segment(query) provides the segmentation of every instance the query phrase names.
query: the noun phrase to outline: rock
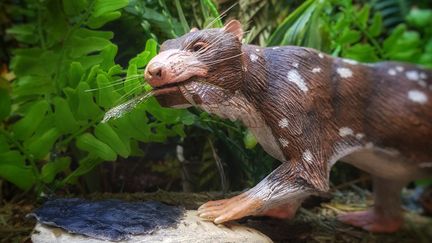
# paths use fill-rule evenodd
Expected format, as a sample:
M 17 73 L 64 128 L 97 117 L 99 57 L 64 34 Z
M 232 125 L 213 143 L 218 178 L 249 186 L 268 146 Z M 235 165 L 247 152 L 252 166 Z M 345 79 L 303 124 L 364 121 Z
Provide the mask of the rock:
M 242 226 L 236 223 L 231 223 L 224 225 L 216 225 L 212 222 L 204 221 L 197 216 L 197 212 L 193 210 L 188 210 L 185 215 L 176 228 L 161 229 L 156 231 L 151 234 L 143 235 L 135 235 L 125 241 L 116 241 L 119 242 L 249 242 L 255 242 L 259 243 L 266 242 L 272 242 L 270 238 L 256 230 L 255 229 Z M 59 228 L 48 226 L 38 223 L 35 228 L 31 236 L 32 243 L 47 243 L 56 242 L 61 243 L 65 242 L 69 243 L 96 243 L 109 242 L 104 240 L 95 239 L 76 234 L 71 234 Z

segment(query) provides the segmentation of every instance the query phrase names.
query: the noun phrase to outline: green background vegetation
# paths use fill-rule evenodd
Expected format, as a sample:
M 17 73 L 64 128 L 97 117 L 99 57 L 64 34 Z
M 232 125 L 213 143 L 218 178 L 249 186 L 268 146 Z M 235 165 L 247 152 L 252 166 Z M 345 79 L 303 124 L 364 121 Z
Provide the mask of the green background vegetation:
M 391 60 L 416 63 L 432 68 L 432 10 L 429 1 L 401 1 L 381 0 L 359 1 L 340 0 L 318 1 L 255 1 L 251 0 L 227 1 L 196 0 L 192 1 L 137 0 L 11 0 L 0 3 L 2 34 L 1 62 L 3 69 L 0 79 L 0 182 L 5 195 L 13 196 L 18 191 L 31 192 L 37 195 L 65 190 L 69 192 L 90 192 L 104 190 L 99 186 L 108 176 L 99 168 L 108 162 L 112 165 L 104 168 L 112 171 L 123 165 L 131 166 L 135 163 L 147 164 L 146 169 L 167 180 L 156 187 L 188 191 L 211 190 L 239 190 L 255 184 L 279 164 L 263 151 L 252 136 L 241 124 L 221 120 L 195 109 L 177 110 L 160 107 L 154 98 L 124 116 L 105 124 L 100 123 L 105 112 L 110 108 L 150 89 L 143 79 L 143 70 L 164 40 L 178 37 L 193 27 L 203 28 L 213 21 L 212 27 L 220 27 L 225 19 L 234 18 L 240 19 L 247 31 L 245 42 L 266 46 L 287 45 L 298 45 L 316 48 L 335 56 L 340 56 L 364 62 Z M 336 182 L 343 182 L 352 171 L 338 167 L 334 172 Z M 213 20 L 229 7 L 233 7 L 221 19 Z M 115 191 L 124 191 L 120 185 Z M 118 181 L 115 177 L 107 179 Z

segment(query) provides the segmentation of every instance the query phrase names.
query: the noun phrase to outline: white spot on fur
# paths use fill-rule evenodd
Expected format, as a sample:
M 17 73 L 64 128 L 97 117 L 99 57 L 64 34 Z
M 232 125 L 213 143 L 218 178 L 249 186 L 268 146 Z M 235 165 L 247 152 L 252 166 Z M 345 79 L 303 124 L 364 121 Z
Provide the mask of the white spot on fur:
M 317 67 L 318 68 L 313 68 L 312 71 L 313 73 L 317 73 L 321 72 L 321 68 Z
M 418 166 L 421 168 L 431 168 L 432 166 L 432 162 L 427 162 L 429 163 L 420 163 Z
M 321 58 L 324 58 L 324 55 L 321 53 L 320 53 L 317 55 Z
M 389 75 L 395 76 L 396 74 L 396 70 L 394 69 L 389 69 L 388 72 Z
M 308 91 L 308 87 L 306 85 L 305 81 L 302 77 L 297 70 L 293 69 L 289 71 L 287 75 L 288 81 L 292 82 L 297 85 L 299 89 L 306 93 Z
M 279 138 L 279 141 L 282 146 L 283 147 L 287 147 L 289 143 L 287 140 L 283 138 Z
M 426 79 L 427 77 L 426 73 L 422 72 L 421 74 L 420 72 L 420 78 L 422 79 Z
M 417 71 L 413 70 L 411 71 L 407 71 L 406 73 L 406 77 L 411 80 L 414 80 L 415 81 L 419 79 L 419 73 Z
M 422 104 L 427 102 L 428 98 L 424 92 L 417 90 L 410 90 L 408 93 L 408 98 L 413 101 L 418 103 L 422 103 Z
M 280 120 L 278 124 L 280 126 L 278 127 L 284 128 L 288 127 L 289 123 L 288 124 L 288 119 L 286 118 L 284 118 Z
M 343 137 L 350 135 L 353 135 L 353 130 L 351 128 L 347 127 L 341 127 L 339 130 L 339 134 L 342 138 Z
M 427 87 L 427 83 L 423 80 L 419 80 L 421 81 L 418 81 L 418 84 L 422 87 L 426 88 Z
M 312 162 L 313 160 L 313 156 L 310 150 L 307 150 L 303 152 L 303 160 L 305 160 L 307 162 Z
M 298 68 L 299 67 L 299 63 L 295 62 L 291 65 L 293 65 L 293 67 Z
M 279 47 L 274 47 L 271 49 L 275 50 L 280 48 Z
M 405 71 L 403 70 L 405 69 L 401 66 L 396 66 L 396 70 L 399 72 Z
M 354 136 L 358 139 L 359 139 L 359 140 L 364 138 L 366 136 L 362 133 L 358 133 Z
M 250 59 L 253 63 L 254 62 L 258 60 L 258 56 L 252 53 L 251 55 L 250 53 Z
M 358 64 L 358 62 L 354 60 L 348 59 L 342 59 L 342 61 L 349 64 L 354 65 Z
M 339 75 L 343 78 L 348 78 L 352 76 L 352 72 L 351 69 L 342 67 L 341 68 L 337 68 L 337 70 L 336 70 Z
M 367 142 L 369 143 L 366 143 L 364 147 L 368 149 L 370 149 L 374 148 L 374 144 L 371 142 Z
M 260 52 L 260 49 L 256 48 L 258 49 L 254 49 L 258 52 Z

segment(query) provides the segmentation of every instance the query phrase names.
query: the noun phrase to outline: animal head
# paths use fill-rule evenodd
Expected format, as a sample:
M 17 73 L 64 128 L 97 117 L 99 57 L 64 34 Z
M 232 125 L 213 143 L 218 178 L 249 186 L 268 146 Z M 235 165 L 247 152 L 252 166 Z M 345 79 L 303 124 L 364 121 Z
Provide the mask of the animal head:
M 218 28 L 199 30 L 195 28 L 188 33 L 178 38 L 166 41 L 161 45 L 160 53 L 149 62 L 145 71 L 145 78 L 154 89 L 154 93 L 159 102 L 164 106 L 177 107 L 186 107 L 192 105 L 209 104 L 209 105 L 221 102 L 241 88 L 244 72 L 242 66 L 242 47 L 241 40 L 243 35 L 243 31 L 240 22 L 236 20 L 232 20 L 226 24 L 223 28 Z

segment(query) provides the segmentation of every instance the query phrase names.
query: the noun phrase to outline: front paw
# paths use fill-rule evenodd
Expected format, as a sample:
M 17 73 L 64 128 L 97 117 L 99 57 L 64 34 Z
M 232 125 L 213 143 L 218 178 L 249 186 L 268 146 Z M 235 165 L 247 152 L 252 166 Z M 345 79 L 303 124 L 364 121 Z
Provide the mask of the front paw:
M 246 194 L 248 193 L 243 193 L 239 195 L 232 198 L 214 201 L 210 201 L 202 205 L 198 210 L 198 216 L 206 220 L 210 220 L 217 224 L 225 222 L 242 218 L 246 216 L 254 215 L 258 214 L 261 210 L 264 204 L 263 200 L 253 196 Z

